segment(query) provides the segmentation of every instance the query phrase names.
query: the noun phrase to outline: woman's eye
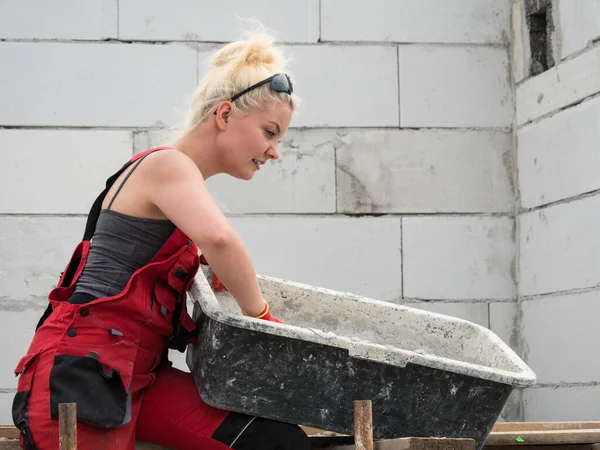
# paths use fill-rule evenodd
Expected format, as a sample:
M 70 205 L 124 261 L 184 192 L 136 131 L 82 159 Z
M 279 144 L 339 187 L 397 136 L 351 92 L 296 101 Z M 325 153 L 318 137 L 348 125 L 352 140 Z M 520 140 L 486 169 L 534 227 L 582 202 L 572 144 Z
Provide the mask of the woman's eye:
M 269 129 L 268 131 L 267 129 L 267 135 L 268 133 L 269 137 L 273 137 L 275 136 L 275 132 L 274 131 Z

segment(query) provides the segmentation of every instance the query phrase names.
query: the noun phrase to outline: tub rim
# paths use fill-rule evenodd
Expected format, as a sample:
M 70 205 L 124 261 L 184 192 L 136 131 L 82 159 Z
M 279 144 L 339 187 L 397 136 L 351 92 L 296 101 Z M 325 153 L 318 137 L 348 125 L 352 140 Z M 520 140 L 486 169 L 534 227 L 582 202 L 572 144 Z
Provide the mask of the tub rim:
M 520 370 L 516 371 L 495 368 L 468 362 L 375 343 L 362 339 L 352 338 L 311 328 L 306 328 L 294 325 L 277 323 L 240 315 L 231 315 L 222 310 L 205 273 L 211 273 L 210 269 L 202 268 L 197 274 L 189 289 L 189 299 L 193 306 L 195 302 L 208 317 L 225 325 L 251 330 L 293 339 L 299 339 L 323 345 L 347 350 L 351 357 L 399 367 L 404 367 L 409 363 L 520 387 L 530 387 L 536 383 L 536 375 L 516 353 L 491 330 L 483 326 L 467 320 L 443 314 L 369 298 L 350 293 L 314 286 L 279 278 L 257 274 L 259 282 L 263 281 L 284 284 L 296 288 L 334 296 L 343 296 L 346 301 L 365 302 L 385 308 L 408 312 L 425 317 L 433 317 L 457 324 L 466 324 L 491 341 L 491 345 L 503 353 Z

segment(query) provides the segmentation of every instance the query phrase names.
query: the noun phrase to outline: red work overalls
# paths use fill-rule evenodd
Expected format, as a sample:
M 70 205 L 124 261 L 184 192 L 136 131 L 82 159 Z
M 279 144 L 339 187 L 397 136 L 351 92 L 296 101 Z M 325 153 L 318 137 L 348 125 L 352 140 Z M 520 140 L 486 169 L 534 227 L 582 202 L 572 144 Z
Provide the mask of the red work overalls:
M 151 390 L 158 373 L 162 373 L 161 361 L 166 350 L 171 347 L 183 352 L 187 344 L 194 339 L 195 324 L 188 314 L 185 305 L 186 292 L 199 267 L 198 247 L 177 228 L 150 262 L 135 272 L 122 292 L 115 296 L 100 298 L 84 304 L 72 304 L 68 301 L 85 264 L 103 199 L 116 178 L 132 163 L 148 153 L 166 148 L 158 147 L 137 155 L 108 180 L 106 188 L 95 202 L 89 215 L 83 240 L 77 247 L 58 284 L 49 294 L 49 306 L 39 324 L 27 354 L 19 361 L 14 373 L 20 376 L 13 406 L 13 419 L 20 432 L 21 445 L 28 450 L 57 450 L 59 445 L 57 416 L 59 403 L 76 403 L 78 422 L 78 448 L 82 450 L 134 449 L 137 421 L 144 395 Z M 230 448 L 209 438 L 229 413 L 207 406 L 201 413 L 200 437 L 194 437 L 194 446 L 188 448 L 225 449 Z M 187 398 L 164 398 L 170 408 L 179 401 L 185 405 Z M 195 389 L 195 405 L 204 405 Z M 162 405 L 162 398 L 154 396 L 153 402 Z

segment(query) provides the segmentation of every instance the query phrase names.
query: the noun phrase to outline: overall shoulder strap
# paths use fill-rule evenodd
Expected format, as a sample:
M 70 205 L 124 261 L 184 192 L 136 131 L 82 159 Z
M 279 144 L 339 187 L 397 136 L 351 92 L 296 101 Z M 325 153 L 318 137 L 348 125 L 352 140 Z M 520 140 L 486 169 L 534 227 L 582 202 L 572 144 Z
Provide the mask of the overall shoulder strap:
M 118 177 L 125 169 L 138 160 L 155 151 L 166 149 L 170 147 L 157 147 L 145 151 L 136 155 L 123 165 L 119 171 L 111 176 L 106 182 L 106 186 L 104 190 L 95 201 L 89 213 L 83 240 L 76 248 L 66 268 L 61 274 L 57 287 L 52 291 L 54 292 L 65 288 L 65 285 L 71 286 L 78 275 L 84 267 L 90 245 L 90 240 L 93 236 L 101 209 L 102 203 L 108 191 Z M 37 331 L 53 311 L 51 301 L 42 316 L 39 320 L 35 329 Z
M 152 148 L 137 154 L 124 164 L 117 172 L 107 179 L 105 188 L 99 195 L 94 202 L 89 212 L 85 230 L 83 237 L 83 241 L 90 241 L 95 231 L 97 222 L 102 206 L 102 204 L 109 190 L 117 179 L 129 166 L 137 161 L 142 159 L 151 153 L 157 151 L 172 148 L 165 146 Z

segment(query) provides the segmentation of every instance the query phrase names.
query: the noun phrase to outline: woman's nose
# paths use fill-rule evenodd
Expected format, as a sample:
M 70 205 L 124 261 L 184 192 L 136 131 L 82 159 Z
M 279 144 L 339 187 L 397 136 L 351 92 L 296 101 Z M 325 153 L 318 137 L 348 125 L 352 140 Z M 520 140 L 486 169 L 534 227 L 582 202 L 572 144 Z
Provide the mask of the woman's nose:
M 279 152 L 277 146 L 272 146 L 274 147 L 270 147 L 267 151 L 267 155 L 274 160 L 280 159 L 279 158 Z

